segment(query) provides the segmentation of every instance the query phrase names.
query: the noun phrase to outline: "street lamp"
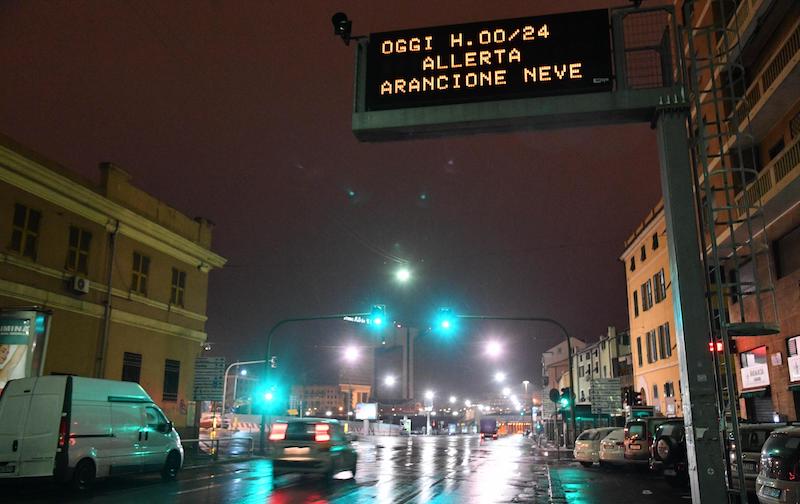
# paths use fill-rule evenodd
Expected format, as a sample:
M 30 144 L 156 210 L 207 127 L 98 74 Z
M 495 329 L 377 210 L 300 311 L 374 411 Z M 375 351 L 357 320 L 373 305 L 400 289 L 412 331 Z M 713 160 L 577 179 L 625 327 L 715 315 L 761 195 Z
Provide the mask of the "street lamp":
M 505 381 L 506 376 L 504 372 L 501 372 L 499 371 L 494 374 L 494 378 L 496 382 L 501 382 Z
M 396 378 L 391 375 L 389 375 L 385 377 L 384 382 L 385 385 L 390 387 L 394 386 L 396 382 Z
M 347 346 L 344 351 L 344 358 L 347 362 L 352 363 L 358 359 L 359 355 L 359 351 L 357 347 L 353 346 Z
M 472 405 L 471 401 L 468 399 L 466 399 L 464 405 L 465 403 L 465 407 L 470 408 Z
M 398 282 L 402 283 L 406 283 L 410 281 L 411 277 L 411 271 L 406 267 L 402 267 L 395 272 L 395 277 Z
M 449 398 L 449 402 L 452 404 L 453 404 L 457 401 L 457 397 L 453 395 L 452 394 Z
M 504 397 L 506 397 L 510 395 L 511 391 L 509 387 L 505 387 L 502 389 L 502 393 Z
M 429 390 L 425 392 L 425 398 L 429 400 L 432 400 L 434 396 L 434 392 L 430 390 Z
M 494 358 L 499 356 L 502 352 L 502 348 L 499 342 L 495 341 L 489 341 L 486 346 L 485 352 L 489 357 Z

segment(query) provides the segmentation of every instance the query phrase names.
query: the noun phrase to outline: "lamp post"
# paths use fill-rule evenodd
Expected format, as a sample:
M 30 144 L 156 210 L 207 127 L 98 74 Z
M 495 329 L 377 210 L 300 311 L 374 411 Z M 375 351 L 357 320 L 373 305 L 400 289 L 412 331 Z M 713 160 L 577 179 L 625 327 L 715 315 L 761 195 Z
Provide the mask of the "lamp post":
M 512 317 L 500 316 L 478 315 L 456 315 L 456 318 L 467 320 L 497 320 L 514 321 L 537 322 L 547 323 L 558 327 L 565 339 L 567 344 L 567 352 L 569 379 L 570 394 L 574 394 L 572 359 L 572 352 L 571 341 L 567 330 L 561 323 L 554 319 L 545 317 Z M 572 436 L 575 436 L 576 422 L 574 407 L 574 401 L 570 400 L 569 406 L 571 419 Z
M 287 324 L 301 322 L 325 320 L 344 320 L 345 318 L 366 317 L 370 316 L 372 312 L 360 312 L 356 313 L 347 313 L 331 315 L 289 318 L 280 320 L 271 327 L 267 334 L 266 349 L 265 359 L 261 362 L 265 363 L 265 370 L 264 375 L 265 381 L 269 382 L 270 371 L 272 367 L 271 347 L 273 338 L 278 329 Z M 266 422 L 266 413 L 262 412 L 261 417 L 259 438 L 260 452 L 263 456 L 266 448 L 265 438 Z
M 430 403 L 430 407 L 426 406 L 426 435 L 430 435 L 431 427 L 431 421 L 430 419 L 433 408 L 433 400 L 435 395 L 433 391 L 429 390 L 425 392 L 425 397 Z
M 255 360 L 251 361 L 238 361 L 231 364 L 227 367 L 224 373 L 223 382 L 222 412 L 223 417 L 224 419 L 225 412 L 227 391 L 228 373 L 233 367 L 237 367 L 252 364 L 256 364 L 265 363 L 265 360 Z M 236 386 L 236 382 L 238 379 L 238 374 L 235 378 L 234 387 L 234 395 L 233 400 L 235 404 Z M 245 374 L 246 374 L 246 370 L 242 370 Z

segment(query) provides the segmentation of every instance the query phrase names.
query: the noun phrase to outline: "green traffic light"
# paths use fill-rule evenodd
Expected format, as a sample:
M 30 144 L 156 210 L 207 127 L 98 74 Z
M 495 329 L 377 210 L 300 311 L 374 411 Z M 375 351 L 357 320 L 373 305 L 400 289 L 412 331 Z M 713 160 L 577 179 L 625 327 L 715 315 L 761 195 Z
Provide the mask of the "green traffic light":
M 267 401 L 272 401 L 274 397 L 272 392 L 266 392 L 264 395 L 264 399 Z

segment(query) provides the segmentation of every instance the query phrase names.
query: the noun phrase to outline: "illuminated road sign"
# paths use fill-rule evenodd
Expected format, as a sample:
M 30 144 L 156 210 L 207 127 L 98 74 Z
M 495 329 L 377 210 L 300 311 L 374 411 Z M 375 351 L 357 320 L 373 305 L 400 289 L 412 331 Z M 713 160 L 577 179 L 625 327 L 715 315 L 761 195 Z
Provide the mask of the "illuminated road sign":
M 612 76 L 609 19 L 607 9 L 580 12 L 371 34 L 368 42 L 365 99 L 366 110 L 383 110 L 568 94 L 611 91 Z

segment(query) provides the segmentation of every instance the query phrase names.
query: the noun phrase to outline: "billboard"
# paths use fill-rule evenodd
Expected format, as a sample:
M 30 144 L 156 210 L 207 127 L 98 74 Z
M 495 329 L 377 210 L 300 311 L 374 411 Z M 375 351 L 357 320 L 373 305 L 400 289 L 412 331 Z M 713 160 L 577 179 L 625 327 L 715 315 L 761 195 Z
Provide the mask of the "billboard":
M 44 366 L 44 359 L 49 331 L 50 312 L 45 311 L 34 308 L 23 308 L 19 309 L 6 309 L 0 310 L 0 390 L 9 380 L 42 375 Z
M 355 418 L 358 420 L 377 420 L 377 415 L 378 407 L 377 403 L 359 403 L 356 405 Z
M 367 54 L 365 105 L 367 111 L 396 109 L 569 94 L 609 91 L 612 87 L 612 60 L 608 10 L 597 10 L 378 33 L 369 35 Z

